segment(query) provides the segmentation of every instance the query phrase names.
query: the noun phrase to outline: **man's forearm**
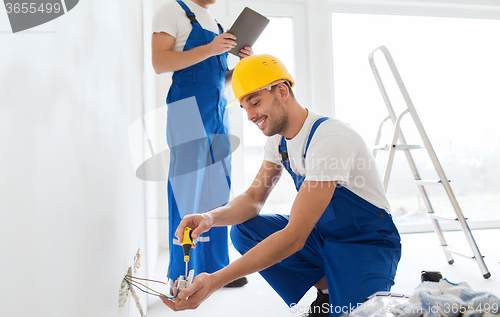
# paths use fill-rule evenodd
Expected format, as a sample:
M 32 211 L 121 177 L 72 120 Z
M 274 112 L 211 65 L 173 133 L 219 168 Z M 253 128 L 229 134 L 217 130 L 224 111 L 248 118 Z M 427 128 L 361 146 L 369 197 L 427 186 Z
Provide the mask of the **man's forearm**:
M 161 73 L 177 71 L 191 66 L 196 64 L 212 56 L 210 50 L 207 45 L 203 45 L 187 51 L 175 51 L 167 50 L 161 51 L 153 55 L 153 65 L 156 73 L 161 74 Z
M 262 208 L 277 181 L 279 180 L 282 170 L 281 166 L 265 160 L 251 186 L 246 191 L 229 202 L 226 205 L 209 212 L 209 213 L 212 218 L 212 226 L 225 226 L 243 223 L 244 222 L 257 216 Z

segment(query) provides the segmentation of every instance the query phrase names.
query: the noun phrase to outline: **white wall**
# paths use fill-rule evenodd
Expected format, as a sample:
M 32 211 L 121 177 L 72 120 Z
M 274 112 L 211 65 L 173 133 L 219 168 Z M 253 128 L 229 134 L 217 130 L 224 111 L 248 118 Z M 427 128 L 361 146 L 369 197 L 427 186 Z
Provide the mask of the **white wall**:
M 135 177 L 129 150 L 128 127 L 144 114 L 163 106 L 169 83 L 168 75 L 155 76 L 150 61 L 150 29 L 152 14 L 165 0 L 122 1 L 118 0 L 81 0 L 77 6 L 64 16 L 34 29 L 12 35 L 5 10 L 0 9 L 0 265 L 3 271 L 0 280 L 0 316 L 118 316 L 117 302 L 119 285 L 137 249 L 142 248 L 144 262 L 137 275 L 152 276 L 158 249 L 158 236 L 166 238 L 166 212 L 165 183 L 145 182 Z M 318 111 L 331 115 L 333 101 L 331 67 L 332 61 L 321 62 L 330 49 L 322 50 L 318 38 L 330 25 L 328 6 L 344 11 L 355 10 L 347 4 L 364 7 L 377 3 L 393 4 L 398 1 L 319 1 L 274 1 L 285 6 L 289 3 L 304 4 L 308 38 L 303 44 L 311 48 L 305 58 L 295 62 L 311 70 L 310 93 L 308 102 L 318 104 Z M 228 5 L 234 0 L 219 0 L 211 11 L 225 27 L 235 18 L 228 16 Z M 121 316 L 138 316 L 136 308 L 130 305 Z M 464 10 L 474 9 L 466 5 L 474 1 L 440 1 L 463 4 Z M 399 1 L 406 4 L 427 3 L 431 1 Z M 495 1 L 484 0 L 476 4 L 495 5 Z M 141 294 L 141 300 L 145 306 L 147 299 Z M 449 8 L 442 4 L 436 11 Z
M 2 274 L 0 281 L 0 316 L 118 316 L 118 291 L 120 283 L 138 248 L 146 252 L 144 182 L 136 178 L 131 164 L 127 132 L 130 124 L 142 115 L 144 107 L 143 5 L 141 1 L 105 0 L 82 0 L 74 9 L 58 19 L 23 33 L 12 34 L 5 10 L 0 9 L 0 263 Z M 137 316 L 137 310 L 132 306 L 123 312 L 122 316 Z M 140 273 L 146 275 L 144 261 Z

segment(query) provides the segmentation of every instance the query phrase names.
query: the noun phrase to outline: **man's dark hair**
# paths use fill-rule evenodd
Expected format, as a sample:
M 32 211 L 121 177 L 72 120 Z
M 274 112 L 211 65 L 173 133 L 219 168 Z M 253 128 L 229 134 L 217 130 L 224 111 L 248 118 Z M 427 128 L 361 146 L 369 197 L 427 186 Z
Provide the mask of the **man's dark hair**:
M 288 88 L 289 92 L 293 99 L 294 98 L 295 100 L 295 96 L 293 90 L 292 90 L 290 82 L 287 80 L 284 81 L 285 84 Z M 272 87 L 271 90 L 274 90 L 277 85 L 276 85 Z

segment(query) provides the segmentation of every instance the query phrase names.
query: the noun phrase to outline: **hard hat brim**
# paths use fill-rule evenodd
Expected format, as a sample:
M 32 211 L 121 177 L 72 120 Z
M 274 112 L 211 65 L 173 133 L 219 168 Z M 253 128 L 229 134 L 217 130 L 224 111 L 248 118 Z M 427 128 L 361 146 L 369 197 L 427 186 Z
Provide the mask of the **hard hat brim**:
M 237 98 L 233 100 L 227 104 L 225 108 L 229 108 L 234 106 L 238 104 L 239 104 L 240 99 L 238 98 Z
M 237 104 L 239 104 L 240 100 L 246 96 L 252 94 L 261 90 L 267 89 L 269 90 L 274 86 L 280 83 L 286 82 L 287 80 L 290 84 L 292 88 L 294 84 L 293 80 L 291 83 L 289 80 L 285 79 L 280 79 L 275 81 L 274 81 L 266 85 L 248 93 L 243 96 L 240 97 L 235 99 L 229 103 L 228 104 L 225 108 L 228 108 L 233 106 Z

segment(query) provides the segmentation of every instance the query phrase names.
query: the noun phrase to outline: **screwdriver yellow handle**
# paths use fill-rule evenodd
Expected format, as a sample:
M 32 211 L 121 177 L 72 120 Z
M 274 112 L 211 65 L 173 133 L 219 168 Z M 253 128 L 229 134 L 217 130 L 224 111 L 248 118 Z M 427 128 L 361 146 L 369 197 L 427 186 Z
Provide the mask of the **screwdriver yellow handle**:
M 184 253 L 184 262 L 189 262 L 189 258 L 190 250 L 192 246 L 193 243 L 192 238 L 192 229 L 188 227 L 185 227 L 183 234 L 183 238 L 182 245 Z

